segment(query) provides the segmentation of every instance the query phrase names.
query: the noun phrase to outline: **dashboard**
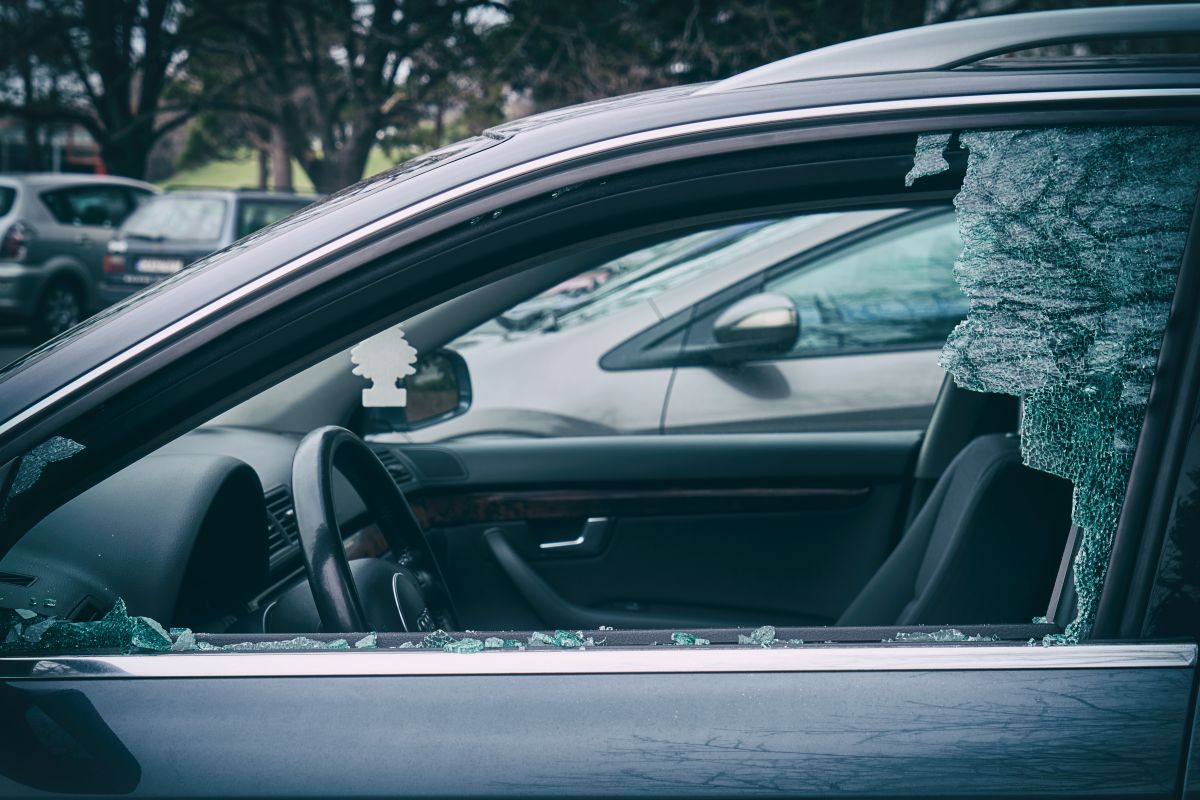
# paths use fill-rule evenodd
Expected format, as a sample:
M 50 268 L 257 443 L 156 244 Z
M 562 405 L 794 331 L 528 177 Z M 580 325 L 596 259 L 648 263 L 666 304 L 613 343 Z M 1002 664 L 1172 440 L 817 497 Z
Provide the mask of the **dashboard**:
M 55 510 L 24 536 L 0 562 L 0 607 L 31 608 L 80 622 L 99 618 L 122 596 L 132 614 L 150 616 L 164 624 L 210 631 L 254 629 L 256 610 L 286 588 L 305 579 L 291 492 L 292 459 L 302 436 L 241 427 L 217 426 L 198 428 L 126 468 Z M 350 556 L 380 556 L 386 547 L 368 519 L 365 508 L 346 478 L 335 476 L 334 503 Z M 372 445 L 397 483 L 406 490 L 417 488 L 416 469 L 394 446 Z

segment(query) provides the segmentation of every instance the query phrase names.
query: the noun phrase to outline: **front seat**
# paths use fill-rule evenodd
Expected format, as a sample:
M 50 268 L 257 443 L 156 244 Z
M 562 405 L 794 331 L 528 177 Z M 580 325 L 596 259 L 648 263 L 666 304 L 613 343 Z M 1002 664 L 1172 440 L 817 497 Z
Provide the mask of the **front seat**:
M 974 439 L 951 461 L 896 547 L 838 620 L 837 626 L 946 625 L 1028 623 L 1032 617 L 1045 614 L 1070 527 L 1071 483 L 1023 465 L 1016 434 L 991 434 Z

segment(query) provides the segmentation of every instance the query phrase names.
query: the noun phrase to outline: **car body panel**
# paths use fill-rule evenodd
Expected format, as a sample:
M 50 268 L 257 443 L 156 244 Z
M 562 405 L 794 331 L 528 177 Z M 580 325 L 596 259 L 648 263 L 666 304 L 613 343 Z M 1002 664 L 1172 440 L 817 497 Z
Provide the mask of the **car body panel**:
M 923 430 L 945 373 L 938 365 L 938 350 L 913 350 L 812 358 L 793 358 L 728 367 L 682 367 L 677 370 L 664 417 L 665 433 L 696 433 L 726 431 L 863 430 L 878 429 Z M 738 408 L 738 418 L 731 418 L 728 410 Z
M 905 670 L 905 646 L 821 648 L 824 655 L 894 667 L 877 671 L 804 671 L 803 664 L 819 659 L 806 651 L 744 650 L 727 664 L 770 660 L 772 671 L 699 672 L 700 662 L 721 659 L 721 649 L 699 654 L 661 648 L 652 660 L 675 663 L 676 674 L 598 673 L 592 653 L 217 655 L 187 657 L 215 674 L 229 660 L 258 661 L 267 677 L 119 677 L 123 658 L 97 660 L 92 668 L 108 678 L 74 677 L 70 660 L 47 660 L 42 668 L 52 679 L 10 680 L 1 686 L 0 725 L 23 732 L 25 713 L 52 721 L 91 719 L 76 736 L 82 748 L 65 751 L 22 738 L 24 762 L 0 767 L 0 794 L 25 793 L 38 784 L 52 789 L 85 759 L 103 757 L 96 786 L 133 797 L 316 797 L 731 796 L 1060 797 L 1168 798 L 1177 792 L 1179 745 L 1187 726 L 1193 667 L 1125 668 L 1117 655 L 1109 667 L 1073 668 L 1052 649 L 1023 647 L 1027 668 L 994 670 L 937 666 Z M 353 661 L 369 674 L 321 677 L 320 691 L 299 691 L 298 677 L 271 677 L 271 660 L 311 664 L 314 674 Z M 520 664 L 553 656 L 561 674 L 524 674 Z M 149 657 L 169 676 L 172 656 Z M 971 656 L 986 664 L 989 648 L 975 648 Z M 516 674 L 469 674 L 509 668 Z

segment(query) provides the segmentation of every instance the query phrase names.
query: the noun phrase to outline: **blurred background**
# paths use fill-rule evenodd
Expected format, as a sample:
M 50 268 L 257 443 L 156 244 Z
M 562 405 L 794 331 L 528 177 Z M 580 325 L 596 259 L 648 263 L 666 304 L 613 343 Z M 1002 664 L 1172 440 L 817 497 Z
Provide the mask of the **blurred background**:
M 55 246 L 86 241 L 92 250 L 57 294 L 39 277 L 4 309 L 0 363 L 116 300 L 311 201 L 434 148 L 512 118 L 575 103 L 666 86 L 714 80 L 799 52 L 886 31 L 977 16 L 1059 8 L 1118 4 L 1101 0 L 377 0 L 87 0 L 0 0 L 0 262 L 20 263 L 55 258 Z M 136 276 L 125 248 L 146 243 Z M 39 207 L 24 207 L 21 197 L 41 195 Z

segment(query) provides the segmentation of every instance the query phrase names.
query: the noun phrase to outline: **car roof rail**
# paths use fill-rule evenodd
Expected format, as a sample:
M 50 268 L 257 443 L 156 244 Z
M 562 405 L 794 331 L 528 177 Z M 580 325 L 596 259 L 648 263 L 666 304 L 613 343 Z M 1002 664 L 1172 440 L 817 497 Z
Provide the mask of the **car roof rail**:
M 946 70 L 998 55 L 1041 46 L 1094 39 L 1125 38 L 1160 35 L 1180 36 L 1200 33 L 1200 3 L 1070 9 L 973 18 L 896 31 L 845 42 L 792 56 L 739 74 L 705 87 L 696 94 L 715 94 L 747 88 L 805 80 L 890 73 Z

